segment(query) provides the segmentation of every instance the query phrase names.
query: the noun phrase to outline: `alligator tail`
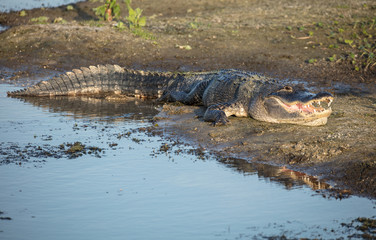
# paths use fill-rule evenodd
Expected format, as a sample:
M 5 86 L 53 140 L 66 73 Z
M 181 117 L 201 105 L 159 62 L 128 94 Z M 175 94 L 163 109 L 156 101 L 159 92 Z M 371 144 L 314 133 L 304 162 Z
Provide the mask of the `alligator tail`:
M 130 70 L 125 69 L 117 65 L 99 65 L 97 66 L 83 67 L 79 69 L 75 69 L 71 71 L 52 78 L 47 81 L 42 81 L 31 87 L 20 90 L 6 93 L 9 96 L 60 96 L 69 95 L 73 96 L 80 95 L 111 94 L 123 94 L 128 96 L 144 98 L 157 98 L 161 96 L 163 92 L 171 83 L 175 79 L 176 81 L 176 75 L 171 73 Z

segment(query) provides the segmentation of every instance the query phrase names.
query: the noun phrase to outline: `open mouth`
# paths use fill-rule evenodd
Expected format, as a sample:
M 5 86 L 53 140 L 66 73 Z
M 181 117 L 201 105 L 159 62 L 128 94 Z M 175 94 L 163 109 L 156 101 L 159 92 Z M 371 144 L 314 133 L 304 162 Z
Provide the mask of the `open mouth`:
M 306 103 L 299 102 L 287 103 L 277 98 L 276 99 L 280 104 L 282 106 L 289 112 L 298 112 L 306 114 L 313 114 L 318 113 L 318 114 L 322 113 L 331 112 L 331 110 L 330 106 L 333 101 L 333 97 L 328 96 L 320 99 L 316 99 L 309 101 Z

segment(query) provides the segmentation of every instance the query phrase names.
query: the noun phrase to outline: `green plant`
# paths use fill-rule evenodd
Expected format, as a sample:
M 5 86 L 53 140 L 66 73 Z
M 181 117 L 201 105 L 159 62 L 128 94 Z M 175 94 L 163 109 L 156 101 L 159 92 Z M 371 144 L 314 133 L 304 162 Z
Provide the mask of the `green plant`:
M 364 70 L 365 71 L 366 71 L 371 68 L 372 69 L 376 64 L 376 47 L 374 44 L 374 46 L 370 48 L 366 48 L 364 47 L 361 52 L 360 58 L 363 58 L 364 60 L 363 64 Z
M 115 25 L 115 29 L 120 30 L 118 31 L 122 31 L 126 29 L 126 25 L 121 21 L 117 22 L 117 24 Z
M 125 18 L 128 20 L 130 29 L 138 29 L 145 26 L 146 24 L 146 18 L 145 16 L 141 17 L 143 10 L 139 8 L 133 9 L 131 6 L 131 0 L 125 0 L 125 2 L 127 6 L 129 15 Z
M 49 19 L 49 18 L 45 16 L 41 16 L 39 17 L 30 19 L 31 22 L 39 24 L 47 24 L 47 22 Z
M 202 24 L 197 21 L 197 19 L 193 20 L 195 21 L 189 23 L 190 27 L 193 29 L 198 29 Z M 210 27 L 209 25 L 208 27 Z
M 105 3 L 102 5 L 98 7 L 93 9 L 96 15 L 104 18 L 104 20 L 111 21 L 115 18 L 119 18 L 120 14 L 120 8 L 119 4 L 117 4 L 116 0 L 105 0 Z
M 133 9 L 131 6 L 131 0 L 125 0 L 128 10 L 128 16 L 125 18 L 127 19 L 129 24 L 129 28 L 132 32 L 132 33 L 145 39 L 154 40 L 155 38 L 152 34 L 142 29 L 146 24 L 146 17 L 144 16 L 141 17 L 143 10 L 139 8 Z
M 353 43 L 354 41 L 355 40 L 345 39 L 344 42 L 349 45 L 349 46 L 354 47 Z
M 62 24 L 66 23 L 66 19 L 65 21 L 62 17 L 59 17 L 55 18 L 53 22 L 56 23 L 62 23 Z
M 346 61 L 350 63 L 355 71 L 361 71 L 365 72 L 370 71 L 375 72 L 376 68 L 376 42 L 374 41 L 376 33 L 375 29 L 376 18 L 365 17 L 367 18 L 356 18 L 351 22 L 347 22 L 344 20 L 337 20 L 332 22 L 332 26 L 328 27 L 336 32 L 336 37 L 330 37 L 332 34 L 327 38 L 331 41 L 329 44 L 329 49 L 337 49 L 338 56 L 337 58 L 331 57 L 326 58 L 330 61 L 334 61 L 338 62 L 342 61 Z
M 71 5 L 68 5 L 66 8 L 67 11 L 73 11 L 74 9 L 75 8 Z
M 337 60 L 337 57 L 335 53 L 334 56 L 333 54 L 330 58 L 329 56 L 328 59 L 330 62 L 333 62 Z
M 337 18 L 327 22 L 313 22 L 313 24 L 307 25 L 298 25 L 285 27 L 289 32 L 291 39 L 302 39 L 313 38 L 320 42 L 320 46 L 323 47 L 323 43 L 324 41 L 331 54 L 326 56 L 326 60 L 331 62 L 342 63 L 346 62 L 352 65 L 353 69 L 357 71 L 376 73 L 376 43 L 375 39 L 376 35 L 376 17 L 372 16 L 353 16 L 349 19 L 344 17 L 343 15 L 339 15 Z M 307 63 L 314 64 L 318 60 L 314 58 L 304 60 Z M 296 37 L 297 35 L 301 35 L 301 33 L 306 33 L 309 37 Z M 319 45 L 312 45 L 313 49 Z M 347 8 L 347 6 L 341 6 L 341 8 Z M 326 35 L 326 39 L 322 38 Z
M 193 29 L 198 29 L 198 23 L 196 22 L 190 22 L 190 27 Z
M 23 17 L 27 15 L 26 11 L 25 10 L 21 10 L 23 11 L 20 11 L 19 16 Z
M 330 44 L 329 47 L 330 49 L 337 48 L 338 48 L 338 45 L 336 44 Z
M 309 64 L 313 64 L 313 63 L 317 62 L 317 59 L 312 58 L 312 59 L 307 60 L 307 61 Z

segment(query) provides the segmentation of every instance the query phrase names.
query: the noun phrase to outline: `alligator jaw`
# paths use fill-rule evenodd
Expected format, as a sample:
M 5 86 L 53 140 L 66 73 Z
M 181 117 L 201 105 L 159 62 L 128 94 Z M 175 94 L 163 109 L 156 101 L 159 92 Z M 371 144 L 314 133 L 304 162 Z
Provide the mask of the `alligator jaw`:
M 305 103 L 300 102 L 298 101 L 291 103 L 286 103 L 281 100 L 282 99 L 276 98 L 275 98 L 278 103 L 287 111 L 291 113 L 294 112 L 298 112 L 302 115 L 308 117 L 313 114 L 317 116 L 319 116 L 328 117 L 332 111 L 330 106 L 333 101 L 333 97 L 329 96 L 328 96 L 318 99 L 314 99 Z
M 313 96 L 310 100 L 302 101 L 297 100 L 290 102 L 286 101 L 278 96 L 271 96 L 266 99 L 264 103 L 267 110 L 266 112 L 269 116 L 268 118 L 264 118 L 264 121 L 272 122 L 277 123 L 286 123 L 302 125 L 311 126 L 318 126 L 327 124 L 327 119 L 333 111 L 330 106 L 334 99 L 332 95 L 328 94 L 321 94 Z

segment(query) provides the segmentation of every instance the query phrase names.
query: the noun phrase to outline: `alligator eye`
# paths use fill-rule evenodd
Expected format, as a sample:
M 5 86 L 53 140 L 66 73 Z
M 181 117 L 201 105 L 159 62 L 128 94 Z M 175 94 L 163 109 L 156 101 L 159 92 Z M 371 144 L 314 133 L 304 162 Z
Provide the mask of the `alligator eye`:
M 290 86 L 283 86 L 285 87 L 280 90 L 281 91 L 285 91 L 292 92 L 293 90 L 294 89 Z

